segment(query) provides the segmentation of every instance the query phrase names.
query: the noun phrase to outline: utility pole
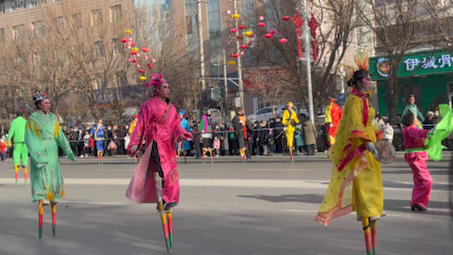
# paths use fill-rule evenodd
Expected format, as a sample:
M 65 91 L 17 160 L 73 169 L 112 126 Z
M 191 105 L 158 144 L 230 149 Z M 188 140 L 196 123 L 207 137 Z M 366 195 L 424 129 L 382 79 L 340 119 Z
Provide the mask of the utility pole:
M 306 0 L 303 0 L 303 14 L 305 22 L 304 23 L 305 55 L 306 60 L 307 76 L 308 97 L 309 103 L 309 110 L 310 120 L 314 123 L 315 123 L 313 101 L 312 83 L 311 78 L 311 70 L 310 55 L 309 48 L 310 42 L 309 37 L 308 22 L 309 18 L 307 14 Z
M 197 1 L 198 21 L 198 31 L 199 45 L 200 65 L 200 76 L 201 88 L 202 94 L 206 87 L 205 84 L 205 79 L 204 81 L 205 73 L 205 66 L 204 45 L 203 30 L 202 25 L 203 27 L 202 18 L 202 6 L 201 4 L 203 0 L 195 0 L 193 1 Z
M 240 52 L 240 47 L 239 40 L 236 40 L 236 53 L 239 55 L 237 59 L 237 63 L 239 90 L 239 95 L 241 103 L 241 107 L 244 111 L 245 113 L 244 94 L 244 89 L 242 75 L 242 68 Z M 237 7 L 236 0 L 233 0 L 233 13 L 236 14 L 237 14 Z M 235 27 L 238 28 L 238 23 L 239 23 L 238 19 L 235 19 Z M 236 36 L 238 36 L 240 31 L 239 28 L 237 32 L 236 30 Z
M 224 91 L 225 95 L 224 96 L 225 108 L 226 115 L 229 119 L 228 112 L 228 88 L 227 73 L 226 60 L 225 51 L 223 48 L 223 63 L 224 81 Z

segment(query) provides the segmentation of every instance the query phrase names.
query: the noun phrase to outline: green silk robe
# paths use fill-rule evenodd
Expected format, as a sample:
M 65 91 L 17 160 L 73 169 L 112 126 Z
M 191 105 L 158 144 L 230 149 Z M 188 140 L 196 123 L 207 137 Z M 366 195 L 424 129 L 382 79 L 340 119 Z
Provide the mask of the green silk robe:
M 61 197 L 64 197 L 63 178 L 59 161 L 58 147 L 62 148 L 68 159 L 75 161 L 75 157 L 72 151 L 69 143 L 60 127 L 59 122 L 54 114 L 50 113 L 45 114 L 41 111 L 37 111 L 30 116 L 27 121 L 25 133 L 25 142 L 31 157 L 30 172 L 31 189 L 33 202 L 45 199 L 56 202 L 60 201 Z

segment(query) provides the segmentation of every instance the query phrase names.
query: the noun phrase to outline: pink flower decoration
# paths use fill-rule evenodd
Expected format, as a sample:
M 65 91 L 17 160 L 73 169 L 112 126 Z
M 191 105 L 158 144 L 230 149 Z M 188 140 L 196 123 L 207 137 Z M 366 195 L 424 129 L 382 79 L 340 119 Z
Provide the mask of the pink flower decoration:
M 280 38 L 280 43 L 285 44 L 288 40 L 284 38 L 282 38 L 281 40 Z
M 264 17 L 263 16 L 259 16 L 260 21 L 261 20 L 264 20 Z

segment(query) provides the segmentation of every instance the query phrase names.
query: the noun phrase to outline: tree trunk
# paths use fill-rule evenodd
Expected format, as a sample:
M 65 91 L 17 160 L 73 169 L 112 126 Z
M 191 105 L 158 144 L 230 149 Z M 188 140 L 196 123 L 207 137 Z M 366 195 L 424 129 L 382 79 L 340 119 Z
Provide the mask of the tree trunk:
M 399 120 L 397 116 L 397 112 L 399 94 L 399 90 L 398 77 L 396 72 L 392 72 L 389 77 L 388 82 L 388 90 L 385 96 L 385 101 L 386 99 L 387 106 L 389 113 L 389 118 L 391 125 L 395 125 L 399 124 Z M 393 67 L 393 70 L 397 70 L 397 67 Z

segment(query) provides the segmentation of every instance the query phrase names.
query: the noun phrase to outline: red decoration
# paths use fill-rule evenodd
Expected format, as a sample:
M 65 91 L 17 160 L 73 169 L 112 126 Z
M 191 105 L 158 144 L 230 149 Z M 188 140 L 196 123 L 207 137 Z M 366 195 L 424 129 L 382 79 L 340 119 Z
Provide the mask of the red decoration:
M 291 18 L 289 16 L 285 16 L 283 17 L 282 18 L 283 21 L 287 21 Z
M 238 58 L 239 55 L 236 53 L 234 53 L 230 56 L 233 58 Z
M 268 33 L 264 35 L 266 36 L 265 37 L 269 39 L 273 37 L 273 34 Z
M 277 32 L 275 30 L 271 30 L 267 33 L 269 33 L 273 35 Z
M 125 38 L 124 38 L 122 39 L 121 40 L 122 43 L 127 43 L 129 41 Z
M 257 25 L 260 27 L 264 27 L 267 25 L 265 23 L 261 22 L 260 21 Z
M 132 51 L 131 50 L 130 55 L 137 55 L 137 52 L 136 51 Z
M 135 47 L 136 43 L 135 42 L 131 42 L 131 46 L 134 47 Z
M 148 48 L 142 48 L 142 51 L 146 53 L 150 51 Z
M 136 59 L 132 59 L 131 62 L 133 63 L 137 63 L 139 61 Z
M 316 62 L 317 59 L 317 55 L 316 38 L 316 30 L 318 26 L 318 22 L 317 22 L 313 13 L 311 15 L 311 19 L 310 19 L 308 24 L 311 29 L 311 33 L 313 38 L 313 57 Z
M 236 28 L 234 28 L 230 30 L 230 33 L 235 33 L 239 30 Z
M 249 46 L 246 44 L 242 45 L 239 47 L 242 49 L 247 49 Z
M 154 68 L 152 64 L 147 64 L 147 65 L 149 69 L 153 69 Z
M 243 38 L 243 36 L 241 35 L 237 35 L 236 38 L 242 40 Z
M 301 17 L 298 10 L 297 10 L 295 15 L 292 19 L 292 21 L 295 25 L 296 27 L 296 31 L 298 39 L 298 49 L 299 59 L 302 59 L 301 42 L 301 38 L 300 40 L 301 34 L 301 32 L 300 27 L 304 24 L 304 20 Z
M 280 43 L 285 44 L 288 40 L 284 38 L 282 38 L 281 40 L 280 38 Z
M 141 74 L 145 73 L 145 70 L 144 69 L 140 69 L 138 72 L 139 73 L 143 73 Z
M 238 28 L 241 30 L 248 28 L 244 25 L 240 25 Z

